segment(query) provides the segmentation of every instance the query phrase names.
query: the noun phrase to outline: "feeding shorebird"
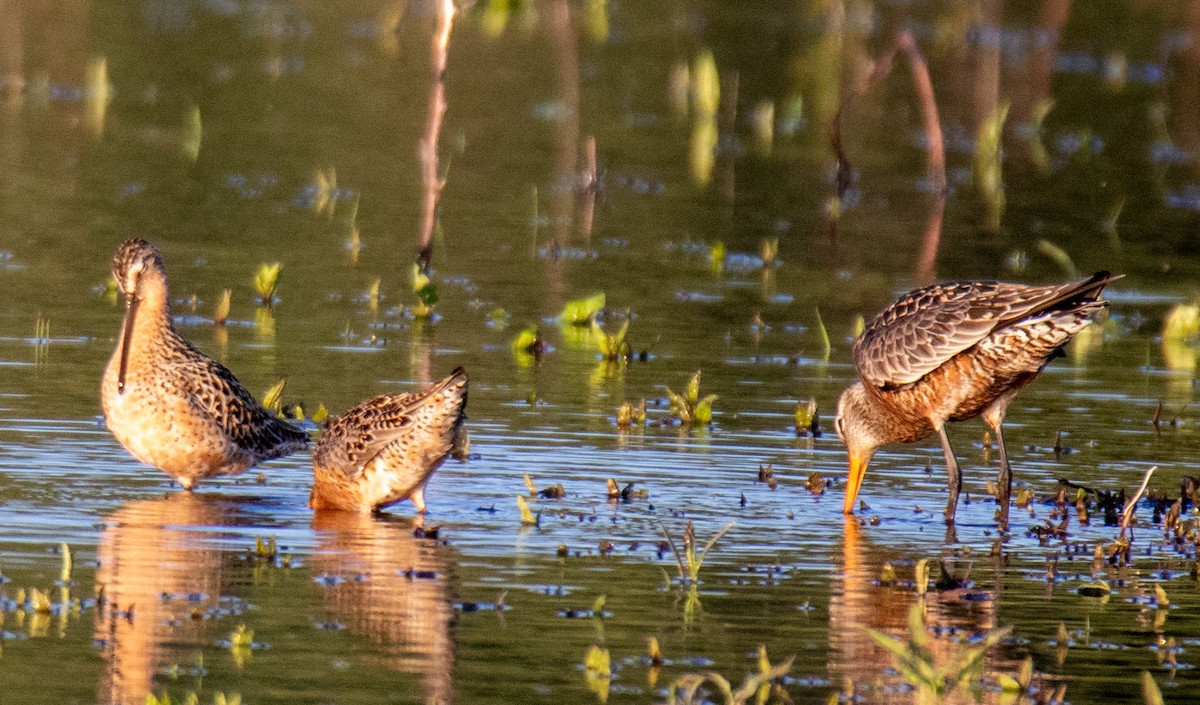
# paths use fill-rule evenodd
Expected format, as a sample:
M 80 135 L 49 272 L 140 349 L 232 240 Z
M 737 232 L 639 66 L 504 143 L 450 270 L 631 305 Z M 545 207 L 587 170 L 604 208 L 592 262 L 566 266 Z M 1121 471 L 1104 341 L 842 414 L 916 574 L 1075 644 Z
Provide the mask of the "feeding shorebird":
M 468 379 L 466 371 L 460 367 L 444 379 L 419 392 L 383 395 L 364 401 L 332 421 L 322 434 L 313 455 L 314 484 L 309 502 L 311 508 L 371 512 L 409 498 L 421 514 L 425 512 L 424 489 L 430 477 L 452 451 L 463 419 L 467 397 Z
M 849 474 L 843 510 L 850 515 L 872 454 L 883 444 L 916 442 L 936 432 L 940 437 L 948 471 L 949 499 L 945 513 L 947 523 L 953 523 L 961 482 L 960 470 L 945 430 L 945 423 L 981 416 L 995 435 L 1000 455 L 997 501 L 1001 504 L 1001 523 L 1006 523 L 1012 477 L 1001 428 L 1007 406 L 1018 391 L 1031 381 L 1074 335 L 1090 323 L 1092 314 L 1108 306 L 1099 298 L 1105 285 L 1121 277 L 1101 271 L 1088 278 L 1064 285 L 1034 286 L 990 281 L 945 283 L 919 288 L 902 296 L 868 323 L 852 350 L 859 379 L 840 396 L 835 426 L 849 453 Z
M 121 444 L 137 459 L 162 470 L 190 491 L 198 479 L 241 472 L 263 461 L 276 458 L 308 446 L 308 435 L 262 407 L 224 366 L 200 352 L 175 330 L 170 317 L 166 275 L 160 250 L 143 239 L 131 239 L 118 246 L 111 266 L 119 290 L 126 298 L 126 309 L 116 349 L 106 368 L 102 384 L 102 404 L 106 425 Z

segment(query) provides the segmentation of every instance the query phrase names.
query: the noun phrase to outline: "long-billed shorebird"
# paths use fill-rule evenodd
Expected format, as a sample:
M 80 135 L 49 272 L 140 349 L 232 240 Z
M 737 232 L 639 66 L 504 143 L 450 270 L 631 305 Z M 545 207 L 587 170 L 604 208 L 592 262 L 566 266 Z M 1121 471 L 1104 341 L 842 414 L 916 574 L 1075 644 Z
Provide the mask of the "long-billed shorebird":
M 409 498 L 421 514 L 425 512 L 424 488 L 428 480 L 452 451 L 463 419 L 467 399 L 468 375 L 461 366 L 444 379 L 419 392 L 383 395 L 364 401 L 332 421 L 321 435 L 313 456 L 314 483 L 308 504 L 314 509 L 336 509 L 363 512 L 371 512 Z
M 107 426 L 121 444 L 137 459 L 162 470 L 190 491 L 201 478 L 239 473 L 259 463 L 307 447 L 308 435 L 262 407 L 225 367 L 197 350 L 175 330 L 170 317 L 166 277 L 162 256 L 156 247 L 141 239 L 130 239 L 118 246 L 111 266 L 119 291 L 125 296 L 126 309 L 116 348 L 106 368 L 102 384 L 102 405 Z
M 855 343 L 853 353 L 858 379 L 839 398 L 835 427 L 849 453 L 849 477 L 842 511 L 851 514 L 870 458 L 882 444 L 916 442 L 936 432 L 940 437 L 948 473 L 949 499 L 944 515 L 953 524 L 962 476 L 945 430 L 945 422 L 965 420 L 981 415 L 995 436 L 1000 456 L 997 499 L 1001 506 L 1001 524 L 1006 524 L 1012 476 L 1001 428 L 1008 404 L 1022 387 L 1029 383 L 1074 335 L 1090 323 L 1091 315 L 1108 305 L 1099 298 L 1105 285 L 1121 277 L 1101 271 L 1084 280 L 1063 285 L 1035 286 L 988 281 L 935 284 L 908 292 L 874 318 Z

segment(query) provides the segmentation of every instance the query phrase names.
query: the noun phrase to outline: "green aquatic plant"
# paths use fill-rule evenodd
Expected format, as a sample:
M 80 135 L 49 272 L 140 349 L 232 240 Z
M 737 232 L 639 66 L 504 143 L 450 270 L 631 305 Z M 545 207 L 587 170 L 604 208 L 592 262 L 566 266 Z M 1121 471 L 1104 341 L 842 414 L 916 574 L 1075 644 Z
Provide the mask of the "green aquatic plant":
M 1142 670 L 1140 678 L 1141 692 L 1144 705 L 1163 705 L 1164 701 L 1161 691 L 1158 686 L 1153 677 L 1148 671 Z
M 247 628 L 245 624 L 239 624 L 229 636 L 230 651 L 236 665 L 239 670 L 245 666 L 246 662 L 251 659 L 254 635 L 254 630 Z
M 599 312 L 603 309 L 606 303 L 606 295 L 602 292 L 587 297 L 573 300 L 566 303 L 559 319 L 565 324 L 579 326 L 590 326 Z
M 262 406 L 266 409 L 278 415 L 282 415 L 282 396 L 287 382 L 286 378 L 282 378 L 265 392 L 262 399 Z
M 1177 304 L 1171 308 L 1164 320 L 1162 334 L 1163 342 L 1180 343 L 1186 343 L 1200 335 L 1200 304 L 1192 303 Z
M 201 147 L 203 134 L 200 107 L 193 105 L 187 112 L 184 119 L 183 136 L 181 147 L 183 153 L 190 162 L 197 161 Z
M 438 287 L 431 278 L 418 264 L 414 263 L 412 269 L 412 289 L 417 298 L 417 302 L 413 308 L 414 315 L 419 318 L 428 318 L 432 315 L 434 307 L 439 301 Z
M 797 402 L 794 413 L 795 431 L 798 436 L 816 436 L 819 431 L 819 424 L 818 405 L 815 398 L 811 398 L 806 402 Z
M 627 317 L 615 334 L 607 334 L 595 319 L 591 320 L 591 330 L 593 338 L 602 357 L 606 361 L 628 361 L 631 357 L 631 350 L 626 338 L 629 325 L 629 318 Z
M 795 656 L 791 656 L 778 664 L 772 664 L 767 656 L 765 646 L 759 646 L 758 672 L 747 675 L 740 686 L 735 689 L 727 679 L 715 672 L 693 673 L 683 674 L 671 684 L 667 701 L 669 705 L 698 705 L 712 701 L 699 691 L 706 682 L 716 687 L 725 705 L 742 705 L 754 698 L 756 703 L 765 703 L 770 691 L 771 684 L 791 671 Z
M 929 636 L 926 626 L 923 606 L 919 602 L 911 607 L 908 615 L 909 637 L 906 642 L 876 630 L 865 628 L 866 633 L 881 647 L 893 655 L 898 669 L 908 683 L 916 689 L 916 701 L 922 705 L 935 705 L 947 701 L 952 693 L 980 677 L 986 653 L 1010 634 L 1011 626 L 990 631 L 976 644 L 964 646 L 946 662 L 940 662 L 929 646 Z
M 254 277 L 254 288 L 262 305 L 269 307 L 273 305 L 281 270 L 281 262 L 259 264 Z
M 727 246 L 721 241 L 717 241 L 710 246 L 708 254 L 708 258 L 710 270 L 719 275 L 723 270 L 727 252 Z
M 224 289 L 218 302 L 214 309 L 213 320 L 215 326 L 220 327 L 226 324 L 231 308 L 231 299 L 232 293 L 231 289 Z
M 676 393 L 668 387 L 666 390 L 670 404 L 671 414 L 683 424 L 688 425 L 695 424 L 706 425 L 712 422 L 712 405 L 719 396 L 712 394 L 700 398 L 700 381 L 701 373 L 699 369 L 690 379 L 685 391 L 682 395 Z
M 623 402 L 617 410 L 616 419 L 618 428 L 623 429 L 627 429 L 636 426 L 645 426 L 646 422 L 646 400 L 642 398 L 636 408 L 631 402 L 627 401 Z
M 682 538 L 684 548 L 682 554 L 678 549 L 675 541 L 664 524 L 660 522 L 659 526 L 677 562 L 679 577 L 686 582 L 692 584 L 698 583 L 698 576 L 707 554 L 716 544 L 737 523 L 731 521 L 714 534 L 698 553 L 696 549 L 696 540 L 693 522 L 689 520 L 686 525 Z
M 609 651 L 593 644 L 589 649 L 584 658 L 584 674 L 586 686 L 590 692 L 594 693 L 602 704 L 607 702 L 611 683 L 612 672 L 611 659 Z
M 764 238 L 760 243 L 760 256 L 763 268 L 775 268 L 778 264 L 779 237 L 774 238 Z
M 832 349 L 831 340 L 818 307 L 815 311 L 816 322 L 815 326 L 818 338 L 821 344 L 821 362 L 828 362 L 831 356 Z

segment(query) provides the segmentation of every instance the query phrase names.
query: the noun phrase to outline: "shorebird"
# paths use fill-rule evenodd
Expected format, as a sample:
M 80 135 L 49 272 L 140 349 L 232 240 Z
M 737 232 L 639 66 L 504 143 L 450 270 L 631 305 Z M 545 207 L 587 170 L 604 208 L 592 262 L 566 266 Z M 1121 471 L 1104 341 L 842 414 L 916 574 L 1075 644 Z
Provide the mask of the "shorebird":
M 849 477 L 842 511 L 851 515 L 868 463 L 882 444 L 916 442 L 936 432 L 941 441 L 948 473 L 949 498 L 945 513 L 947 523 L 953 525 L 962 476 L 945 430 L 946 422 L 982 417 L 995 436 L 1000 456 L 997 499 L 1001 507 L 1001 524 L 1006 525 L 1012 476 L 1001 427 L 1008 404 L 1078 332 L 1090 323 L 1092 314 L 1108 306 L 1100 297 L 1105 285 L 1121 277 L 1101 271 L 1088 278 L 1063 285 L 1035 286 L 989 281 L 939 283 L 906 293 L 870 321 L 852 351 L 858 378 L 839 398 L 835 427 L 849 454 Z
M 276 458 L 308 446 L 308 435 L 262 407 L 227 368 L 200 352 L 175 330 L 170 317 L 166 275 L 161 253 L 156 247 L 142 239 L 130 239 L 118 246 L 111 267 L 119 290 L 126 298 L 126 309 L 117 345 L 104 373 L 101 395 L 106 425 L 121 444 L 137 459 L 162 470 L 190 491 L 201 478 L 239 473 L 263 461 Z
M 313 456 L 314 484 L 308 502 L 313 509 L 336 509 L 363 512 L 373 512 L 405 499 L 410 499 L 421 514 L 425 513 L 424 488 L 430 477 L 452 451 L 462 422 L 467 399 L 468 375 L 460 366 L 448 377 L 417 393 L 387 394 L 364 401 L 332 421 L 321 435 Z

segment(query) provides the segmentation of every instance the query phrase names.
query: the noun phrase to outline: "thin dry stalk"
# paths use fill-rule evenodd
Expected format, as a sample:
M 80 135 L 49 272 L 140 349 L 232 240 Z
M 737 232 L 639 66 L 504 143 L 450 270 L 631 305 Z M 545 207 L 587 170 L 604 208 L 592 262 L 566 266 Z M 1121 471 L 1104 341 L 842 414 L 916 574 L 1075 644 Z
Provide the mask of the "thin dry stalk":
M 423 178 L 423 195 L 420 239 L 417 264 L 422 274 L 429 275 L 435 225 L 442 190 L 445 184 L 439 172 L 438 148 L 443 120 L 447 107 L 445 92 L 445 76 L 448 54 L 448 46 L 456 12 L 453 0 L 435 0 L 437 4 L 437 15 L 433 34 L 431 55 L 433 74 L 425 134 L 418 146 Z
M 1130 501 L 1126 504 L 1121 523 L 1121 528 L 1118 539 L 1119 540 L 1124 538 L 1136 507 L 1137 503 L 1146 491 L 1149 482 L 1153 474 L 1158 468 L 1155 466 L 1147 470 L 1140 487 Z

